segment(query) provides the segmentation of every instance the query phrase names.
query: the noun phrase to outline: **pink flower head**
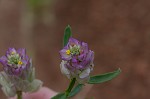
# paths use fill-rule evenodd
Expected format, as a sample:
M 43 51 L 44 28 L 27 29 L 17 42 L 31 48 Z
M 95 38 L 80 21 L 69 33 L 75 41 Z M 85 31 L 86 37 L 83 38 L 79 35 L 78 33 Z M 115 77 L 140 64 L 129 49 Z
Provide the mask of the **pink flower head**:
M 60 67 L 61 65 L 61 70 L 63 74 L 67 75 L 68 78 L 77 78 L 75 79 L 79 80 L 77 81 L 82 83 L 82 80 L 90 78 L 89 77 L 89 75 L 93 68 L 94 52 L 90 50 L 89 49 L 87 43 L 81 42 L 73 38 L 70 38 L 68 43 L 60 52 L 61 57 L 62 61 Z

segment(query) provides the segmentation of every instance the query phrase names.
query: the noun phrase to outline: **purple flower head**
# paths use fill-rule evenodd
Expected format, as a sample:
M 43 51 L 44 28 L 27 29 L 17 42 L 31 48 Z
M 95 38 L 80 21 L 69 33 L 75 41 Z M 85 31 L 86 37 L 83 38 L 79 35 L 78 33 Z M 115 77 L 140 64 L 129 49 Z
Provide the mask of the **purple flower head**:
M 61 68 L 62 73 L 67 74 L 67 77 L 75 78 L 79 79 L 83 79 L 88 78 L 90 73 L 93 68 L 94 52 L 90 50 L 89 49 L 87 43 L 81 42 L 73 38 L 70 38 L 68 44 L 60 51 L 61 59 L 62 59 Z
M 17 50 L 14 48 L 10 48 L 6 51 L 6 55 L 1 57 L 0 59 L 0 63 L 2 63 L 4 70 L 7 74 L 12 75 L 20 75 L 22 74 L 24 70 L 28 69 L 31 65 L 31 60 L 26 54 L 26 50 L 22 48 Z
M 4 71 L 0 72 L 0 84 L 2 87 L 3 92 L 9 97 L 11 97 L 15 96 L 17 91 L 28 92 L 32 92 L 37 90 L 41 87 L 42 83 L 40 80 L 35 79 L 35 70 L 32 65 L 32 61 L 26 54 L 26 50 L 23 48 L 21 48 L 17 50 L 14 48 L 10 48 L 6 51 L 6 55 L 1 57 L 0 60 L 0 64 L 1 62 L 3 66 L 3 70 Z

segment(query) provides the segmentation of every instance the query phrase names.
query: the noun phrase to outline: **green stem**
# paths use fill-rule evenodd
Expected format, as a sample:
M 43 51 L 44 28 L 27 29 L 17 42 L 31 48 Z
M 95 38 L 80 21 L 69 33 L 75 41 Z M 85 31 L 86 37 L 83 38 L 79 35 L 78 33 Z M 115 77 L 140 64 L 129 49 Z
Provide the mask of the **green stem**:
M 70 83 L 69 86 L 66 91 L 66 95 L 68 98 L 68 96 L 75 84 L 76 78 L 73 78 Z
M 22 99 L 22 91 L 17 91 L 17 99 Z

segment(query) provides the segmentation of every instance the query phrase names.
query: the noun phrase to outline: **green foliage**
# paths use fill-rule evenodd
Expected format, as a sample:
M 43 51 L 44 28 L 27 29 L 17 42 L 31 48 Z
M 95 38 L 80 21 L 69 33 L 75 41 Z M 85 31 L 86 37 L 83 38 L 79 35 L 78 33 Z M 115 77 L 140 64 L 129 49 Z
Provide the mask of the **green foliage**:
M 119 75 L 121 71 L 120 68 L 119 69 L 113 72 L 111 72 L 99 75 L 93 76 L 91 76 L 89 81 L 87 82 L 90 84 L 97 84 L 105 82 L 110 80 L 114 78 Z
M 82 89 L 83 85 L 84 84 L 79 84 L 70 92 L 69 97 L 71 97 L 75 95 Z
M 66 94 L 64 93 L 60 93 L 55 96 L 50 99 L 67 99 Z
M 75 88 L 70 92 L 68 97 L 66 97 L 66 93 L 60 93 L 50 99 L 68 99 L 69 97 L 73 97 L 74 96 L 82 89 L 83 85 L 84 84 L 77 84 L 79 85 L 75 86 Z
M 66 46 L 70 37 L 72 36 L 71 27 L 69 25 L 65 28 L 63 41 L 63 46 Z

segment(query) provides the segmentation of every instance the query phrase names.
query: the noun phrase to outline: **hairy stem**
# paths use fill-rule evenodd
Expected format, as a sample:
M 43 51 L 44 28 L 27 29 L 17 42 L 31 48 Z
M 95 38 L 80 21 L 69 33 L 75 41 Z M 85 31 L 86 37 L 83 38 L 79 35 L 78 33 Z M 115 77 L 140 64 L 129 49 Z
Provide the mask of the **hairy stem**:
M 73 78 L 70 83 L 69 86 L 66 91 L 66 95 L 68 98 L 68 96 L 75 84 L 76 80 L 76 78 Z
M 17 91 L 17 99 L 22 99 L 22 91 Z

